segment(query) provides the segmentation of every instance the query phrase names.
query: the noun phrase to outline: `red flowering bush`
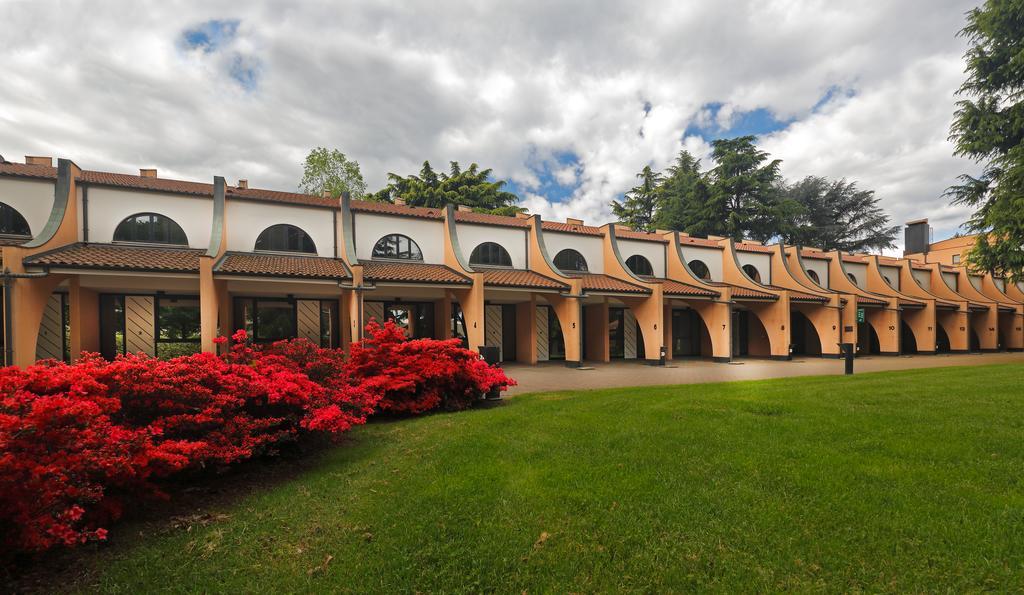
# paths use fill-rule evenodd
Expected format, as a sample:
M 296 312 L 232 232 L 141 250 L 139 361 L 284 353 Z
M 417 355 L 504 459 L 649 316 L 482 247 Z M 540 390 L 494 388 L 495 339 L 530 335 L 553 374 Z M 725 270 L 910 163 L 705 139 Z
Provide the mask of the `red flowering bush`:
M 307 432 L 339 434 L 365 421 L 375 410 L 417 413 L 441 407 L 464 409 L 487 392 L 513 384 L 500 369 L 490 367 L 456 341 L 407 340 L 392 322 L 382 327 L 371 322 L 368 339 L 351 347 L 348 359 L 341 350 L 323 349 L 302 338 L 259 347 L 249 344 L 244 330 L 236 333 L 231 351 L 223 357 L 205 352 L 164 361 L 143 355 L 120 356 L 111 362 L 91 353 L 72 365 L 49 361 L 24 368 L 0 368 L 0 557 L 105 539 L 104 525 L 119 517 L 125 500 L 161 494 L 155 481 L 189 469 L 226 465 L 267 453 Z
M 362 380 L 373 391 L 381 393 L 378 410 L 390 412 L 419 413 L 441 407 L 451 410 L 466 408 L 494 389 L 503 390 L 515 383 L 499 368 L 490 366 L 480 358 L 477 353 L 461 347 L 459 339 L 438 340 L 430 339 L 406 340 L 402 330 L 389 321 L 383 326 L 371 320 L 366 329 L 366 336 L 361 342 L 351 345 L 348 362 L 349 374 Z

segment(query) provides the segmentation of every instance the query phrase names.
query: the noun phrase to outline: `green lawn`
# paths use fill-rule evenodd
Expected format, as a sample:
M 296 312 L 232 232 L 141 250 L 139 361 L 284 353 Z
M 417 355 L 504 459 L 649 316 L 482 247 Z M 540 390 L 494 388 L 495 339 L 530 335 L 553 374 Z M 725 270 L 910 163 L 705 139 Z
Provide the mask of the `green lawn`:
M 97 573 L 82 589 L 129 593 L 164 591 L 518 592 L 715 590 L 912 591 L 1017 590 L 1024 583 L 1024 365 L 1005 365 L 703 385 L 542 394 L 516 397 L 497 408 L 368 425 L 296 476 L 220 507 L 220 522 L 141 537 L 127 527 L 112 533 L 115 545 L 89 557 Z

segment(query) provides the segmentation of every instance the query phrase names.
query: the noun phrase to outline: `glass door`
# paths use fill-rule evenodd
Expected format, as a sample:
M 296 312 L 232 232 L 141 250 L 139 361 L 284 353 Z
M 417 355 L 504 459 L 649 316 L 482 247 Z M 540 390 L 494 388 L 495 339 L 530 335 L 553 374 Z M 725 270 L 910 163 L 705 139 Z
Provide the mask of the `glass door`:
M 613 308 L 609 310 L 609 356 L 612 358 L 625 358 L 625 338 L 624 329 L 625 321 L 624 316 L 625 310 L 620 308 Z

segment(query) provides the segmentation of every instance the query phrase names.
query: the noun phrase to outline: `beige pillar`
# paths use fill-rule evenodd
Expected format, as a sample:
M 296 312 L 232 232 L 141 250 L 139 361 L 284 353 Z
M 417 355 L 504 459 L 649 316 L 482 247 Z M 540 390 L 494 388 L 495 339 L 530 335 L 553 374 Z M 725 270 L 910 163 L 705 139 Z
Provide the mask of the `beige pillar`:
M 70 279 L 68 298 L 70 334 L 70 358 L 72 362 L 78 360 L 84 352 L 100 352 L 99 303 L 97 291 L 81 287 L 80 278 L 76 276 Z
M 610 361 L 609 312 L 609 305 L 606 299 L 601 303 L 584 306 L 584 321 L 587 331 L 584 359 L 593 361 L 606 362 Z
M 536 364 L 538 360 L 537 349 L 537 330 L 535 322 L 535 312 L 537 304 L 536 295 L 531 295 L 530 301 L 516 304 L 516 359 L 519 363 Z

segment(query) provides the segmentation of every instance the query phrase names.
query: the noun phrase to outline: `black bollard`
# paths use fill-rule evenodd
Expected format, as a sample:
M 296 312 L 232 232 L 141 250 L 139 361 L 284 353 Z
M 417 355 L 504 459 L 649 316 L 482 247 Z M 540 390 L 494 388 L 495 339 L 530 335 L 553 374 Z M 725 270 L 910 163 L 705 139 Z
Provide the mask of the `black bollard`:
M 844 360 L 845 375 L 853 375 L 854 350 L 854 344 L 850 343 L 843 343 L 840 345 Z

